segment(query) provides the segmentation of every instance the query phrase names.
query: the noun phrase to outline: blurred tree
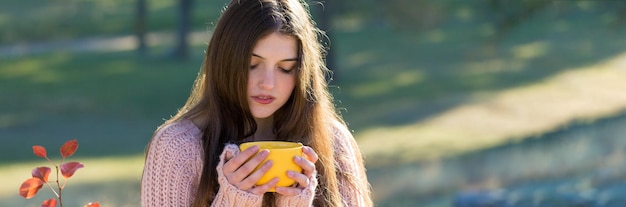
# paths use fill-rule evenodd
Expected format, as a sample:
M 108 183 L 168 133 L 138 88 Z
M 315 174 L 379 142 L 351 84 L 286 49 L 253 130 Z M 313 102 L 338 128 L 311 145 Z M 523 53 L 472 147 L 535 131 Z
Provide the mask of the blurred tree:
M 604 15 L 617 17 L 610 23 L 606 26 L 616 29 L 623 25 L 626 18 L 626 1 L 601 0 L 597 1 L 569 1 L 547 0 L 528 0 L 518 1 L 508 0 L 504 1 L 500 0 L 488 0 L 491 10 L 497 15 L 493 23 L 495 25 L 496 31 L 493 37 L 494 41 L 498 42 L 508 35 L 511 30 L 520 25 L 528 21 L 534 16 L 547 9 L 555 9 L 563 13 L 576 12 L 595 12 L 573 8 L 577 7 L 594 7 Z
M 483 0 L 462 2 L 451 0 L 446 1 L 426 0 L 415 1 L 413 0 L 388 0 L 382 6 L 385 20 L 396 29 L 405 30 L 412 30 L 418 32 L 435 28 L 449 20 L 450 14 L 454 12 L 453 10 L 461 6 L 466 7 L 474 11 L 478 11 L 480 14 L 477 20 L 492 25 L 495 31 L 493 34 L 491 42 L 496 44 L 509 35 L 513 29 L 529 21 L 535 16 L 548 9 L 553 9 L 561 15 L 571 12 L 598 12 L 610 17 L 614 20 L 608 26 L 617 29 L 624 25 L 626 21 L 626 1 L 605 0 L 589 1 L 533 0 Z M 592 7 L 597 10 L 589 10 L 579 9 L 579 7 Z
M 184 59 L 188 57 L 188 50 L 189 46 L 188 41 L 188 34 L 190 29 L 191 19 L 191 8 L 193 0 L 179 0 L 179 11 L 177 35 L 176 39 L 176 44 L 175 48 L 171 51 L 171 56 L 177 58 Z
M 147 28 L 146 27 L 146 11 L 147 5 L 146 0 L 137 0 L 136 11 L 136 21 L 135 30 L 137 37 L 137 52 L 142 55 L 146 53 L 147 46 L 146 45 L 146 41 L 145 37 Z
M 528 20 L 533 16 L 539 12 L 546 8 L 553 3 L 553 1 L 547 0 L 534 0 L 514 1 L 510 1 L 488 0 L 488 4 L 489 4 L 492 10 L 496 14 L 496 18 L 493 23 L 496 29 L 496 32 L 493 37 L 496 42 L 499 42 L 504 37 L 514 28 Z
M 389 0 L 384 4 L 382 4 L 383 9 L 386 14 L 385 17 L 390 25 L 398 29 L 408 29 L 416 31 L 422 31 L 431 29 L 436 27 L 440 24 L 444 22 L 449 15 L 448 11 L 450 7 L 458 2 L 435 1 L 431 0 L 422 0 L 418 1 L 412 0 Z
M 622 5 L 620 7 L 616 7 L 618 16 L 612 25 L 614 29 L 618 28 L 622 26 L 626 23 L 626 2 L 622 1 L 621 0 Z

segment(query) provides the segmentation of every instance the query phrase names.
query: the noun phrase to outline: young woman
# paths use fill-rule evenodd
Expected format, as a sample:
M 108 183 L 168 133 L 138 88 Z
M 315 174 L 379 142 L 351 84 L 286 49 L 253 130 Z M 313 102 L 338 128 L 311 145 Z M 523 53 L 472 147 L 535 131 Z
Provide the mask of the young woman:
M 190 97 L 179 112 L 157 129 L 149 145 L 141 185 L 141 200 L 142 206 L 314 206 L 372 206 L 370 191 L 360 151 L 354 139 L 335 109 L 325 81 L 326 68 L 323 63 L 323 50 L 318 39 L 321 34 L 310 18 L 306 4 L 298 0 L 233 0 L 223 13 L 217 24 L 206 52 L 205 60 L 196 80 Z M 262 186 L 255 186 L 256 181 L 273 165 L 269 161 L 254 172 L 267 155 L 267 151 L 260 151 L 258 147 L 252 147 L 240 152 L 236 144 L 244 141 L 279 140 L 304 143 L 303 153 L 307 156 L 297 157 L 293 161 L 303 168 L 303 172 L 289 172 L 288 176 L 297 181 L 293 187 L 276 187 L 276 192 L 266 192 L 278 182 L 277 178 Z

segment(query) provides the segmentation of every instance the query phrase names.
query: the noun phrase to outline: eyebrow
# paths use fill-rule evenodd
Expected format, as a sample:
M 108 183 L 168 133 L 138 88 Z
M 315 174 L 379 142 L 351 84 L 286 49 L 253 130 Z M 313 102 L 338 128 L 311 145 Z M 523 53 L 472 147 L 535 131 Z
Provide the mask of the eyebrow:
M 298 61 L 298 58 L 287 58 L 289 59 L 284 59 L 279 62 L 288 61 Z M 257 58 L 265 59 L 265 58 L 259 55 L 252 53 L 252 56 L 259 57 Z

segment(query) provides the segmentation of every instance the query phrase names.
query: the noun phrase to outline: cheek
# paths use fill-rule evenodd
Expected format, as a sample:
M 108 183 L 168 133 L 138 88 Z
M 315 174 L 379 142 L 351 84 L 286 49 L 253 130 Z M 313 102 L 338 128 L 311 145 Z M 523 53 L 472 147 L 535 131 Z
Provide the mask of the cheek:
M 296 77 L 295 75 L 291 75 L 288 79 L 287 82 L 287 86 L 289 89 L 289 91 L 291 91 L 295 90 Z
M 248 76 L 247 85 L 247 91 L 248 95 L 252 91 L 254 87 L 255 79 L 252 73 L 252 71 L 250 71 Z

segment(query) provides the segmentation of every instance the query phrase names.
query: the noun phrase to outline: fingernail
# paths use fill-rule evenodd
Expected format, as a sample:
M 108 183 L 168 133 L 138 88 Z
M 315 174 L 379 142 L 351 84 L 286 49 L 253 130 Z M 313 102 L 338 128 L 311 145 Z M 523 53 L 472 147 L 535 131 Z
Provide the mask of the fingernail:
M 297 162 L 299 162 L 303 159 L 299 156 L 295 156 L 295 161 Z
M 258 151 L 260 147 L 258 145 L 254 145 L 249 148 L 249 149 L 253 151 Z
M 265 156 L 269 155 L 269 150 L 263 150 L 259 153 L 263 156 Z
M 287 171 L 288 176 L 291 177 L 295 176 L 295 173 L 292 171 Z

